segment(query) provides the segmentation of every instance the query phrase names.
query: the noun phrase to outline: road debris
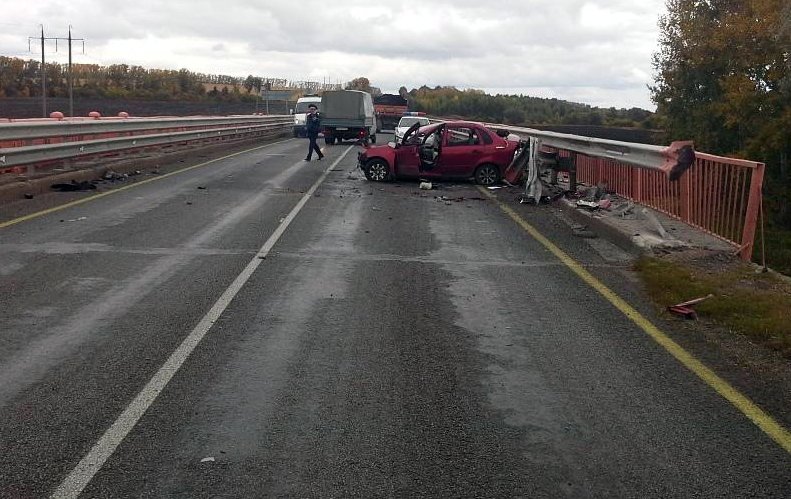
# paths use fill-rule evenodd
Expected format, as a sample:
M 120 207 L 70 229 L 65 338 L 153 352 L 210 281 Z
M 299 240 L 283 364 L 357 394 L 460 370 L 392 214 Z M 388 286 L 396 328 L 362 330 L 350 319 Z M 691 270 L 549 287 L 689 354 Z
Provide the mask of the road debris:
M 606 189 L 607 183 L 600 182 L 595 186 L 588 188 L 585 192 L 582 198 L 577 201 L 576 206 L 594 210 L 602 209 L 609 210 L 612 205 L 612 200 Z
M 636 215 L 634 211 L 635 205 L 633 202 L 629 201 L 622 204 L 612 210 L 613 214 L 621 217 L 622 218 L 636 218 L 635 215 Z
M 215 457 L 211 456 L 203 458 L 202 458 L 200 462 L 202 463 L 209 462 L 215 462 Z
M 581 225 L 573 225 L 572 228 L 572 234 L 577 237 L 593 239 L 598 237 L 597 234 L 589 230 L 587 226 Z
M 432 188 L 433 187 L 431 182 L 422 182 L 419 184 L 419 188 L 422 190 L 431 190 Z
M 653 213 L 646 208 L 643 208 L 641 211 L 647 220 L 649 220 L 656 229 L 660 236 L 665 239 L 669 239 L 670 237 L 667 232 L 658 219 Z
M 434 199 L 439 202 L 462 202 L 466 200 L 474 200 L 485 201 L 485 198 L 479 197 L 470 197 L 466 198 L 462 196 L 455 197 L 451 198 L 446 196 L 435 196 Z
M 691 320 L 697 320 L 697 315 L 695 311 L 692 307 L 694 305 L 715 296 L 712 294 L 673 305 L 667 307 L 667 310 L 676 315 L 678 315 Z
M 50 186 L 51 189 L 60 192 L 68 192 L 77 191 L 94 190 L 97 188 L 95 184 L 87 181 L 78 182 L 73 180 L 69 183 L 62 183 L 54 184 Z

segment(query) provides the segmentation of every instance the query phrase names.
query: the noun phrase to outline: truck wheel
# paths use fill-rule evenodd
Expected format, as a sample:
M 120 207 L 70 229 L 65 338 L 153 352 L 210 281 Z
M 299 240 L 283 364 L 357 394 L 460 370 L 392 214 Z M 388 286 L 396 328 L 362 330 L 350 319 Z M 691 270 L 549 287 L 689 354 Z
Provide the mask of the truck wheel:
M 328 145 L 333 143 L 333 138 L 331 137 L 325 137 L 324 142 L 325 140 L 325 144 L 329 144 Z
M 363 169 L 364 174 L 367 179 L 371 181 L 383 182 L 388 179 L 390 174 L 389 169 L 389 165 L 383 159 L 373 159 L 366 163 Z
M 293 136 L 294 138 L 298 138 L 299 136 L 299 132 L 297 130 L 293 130 Z
M 341 144 L 343 139 L 340 137 L 336 137 L 335 140 L 337 144 Z

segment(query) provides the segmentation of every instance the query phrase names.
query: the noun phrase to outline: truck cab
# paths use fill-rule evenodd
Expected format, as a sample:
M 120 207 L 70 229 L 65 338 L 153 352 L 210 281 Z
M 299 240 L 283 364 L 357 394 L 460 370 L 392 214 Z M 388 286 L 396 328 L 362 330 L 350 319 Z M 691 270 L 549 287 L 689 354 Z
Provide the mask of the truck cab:
M 306 116 L 309 104 L 315 104 L 321 113 L 321 96 L 312 95 L 310 96 L 305 96 L 298 99 L 292 112 L 294 117 L 294 122 L 292 130 L 294 137 L 304 137 L 306 134 Z

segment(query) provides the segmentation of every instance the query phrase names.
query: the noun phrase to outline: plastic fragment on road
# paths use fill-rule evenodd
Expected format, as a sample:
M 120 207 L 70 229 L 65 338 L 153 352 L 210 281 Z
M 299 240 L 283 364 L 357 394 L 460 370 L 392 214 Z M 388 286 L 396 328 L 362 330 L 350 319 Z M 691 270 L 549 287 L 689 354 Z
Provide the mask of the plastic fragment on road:
M 202 463 L 207 462 L 215 462 L 215 458 L 213 456 L 209 456 L 209 457 L 202 458 L 200 462 Z
M 430 190 L 434 187 L 433 186 L 431 182 L 422 182 L 419 184 L 419 188 L 422 190 Z

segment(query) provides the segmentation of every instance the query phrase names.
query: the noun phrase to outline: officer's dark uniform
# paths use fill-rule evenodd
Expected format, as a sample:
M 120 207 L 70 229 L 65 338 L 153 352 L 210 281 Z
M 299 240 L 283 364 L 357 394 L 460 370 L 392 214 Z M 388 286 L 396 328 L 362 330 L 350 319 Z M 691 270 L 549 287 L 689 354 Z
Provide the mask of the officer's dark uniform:
M 306 133 L 309 140 L 309 147 L 307 157 L 305 158 L 306 162 L 311 160 L 312 152 L 315 150 L 318 155 L 318 160 L 320 160 L 324 157 L 316 141 L 321 128 L 321 119 L 318 113 L 311 114 L 309 112 L 306 116 Z

